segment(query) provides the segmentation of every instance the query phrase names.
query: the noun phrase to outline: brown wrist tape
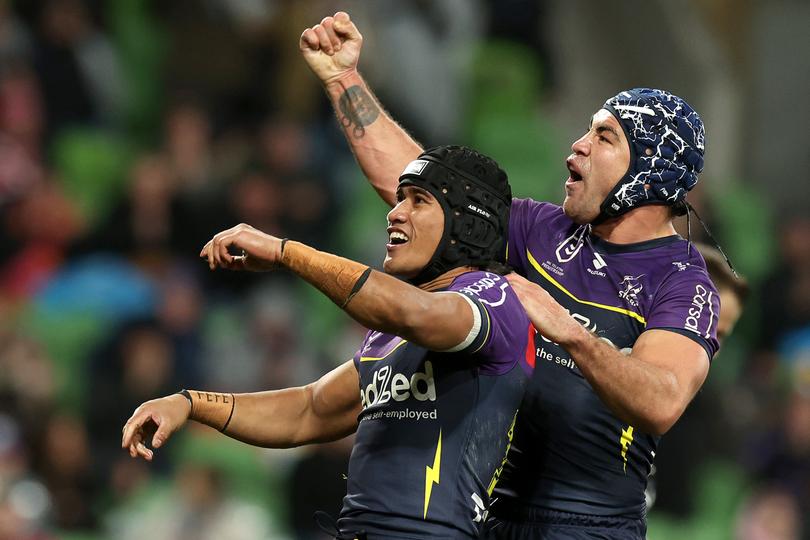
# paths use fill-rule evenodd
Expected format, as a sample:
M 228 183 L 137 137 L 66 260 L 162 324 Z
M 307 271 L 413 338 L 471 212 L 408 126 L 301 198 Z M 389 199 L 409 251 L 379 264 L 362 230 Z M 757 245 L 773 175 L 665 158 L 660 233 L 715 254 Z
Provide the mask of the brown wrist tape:
M 191 407 L 190 418 L 194 420 L 212 427 L 222 432 L 226 430 L 232 418 L 235 407 L 235 396 L 231 393 L 218 393 L 194 390 L 187 392 L 191 397 Z
M 281 260 L 282 264 L 326 294 L 332 301 L 342 308 L 356 295 L 365 283 L 371 272 L 371 267 L 332 254 L 321 252 L 298 242 L 288 241 L 284 247 Z

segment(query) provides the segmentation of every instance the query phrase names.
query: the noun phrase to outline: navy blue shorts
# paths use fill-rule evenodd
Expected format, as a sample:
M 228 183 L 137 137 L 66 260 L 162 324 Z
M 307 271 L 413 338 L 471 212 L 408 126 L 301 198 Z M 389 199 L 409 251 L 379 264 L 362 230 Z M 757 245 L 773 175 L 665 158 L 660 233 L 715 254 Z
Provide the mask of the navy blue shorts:
M 489 516 L 482 537 L 487 540 L 646 540 L 646 523 L 644 519 L 586 515 L 531 508 L 514 512 L 501 507 L 497 516 Z

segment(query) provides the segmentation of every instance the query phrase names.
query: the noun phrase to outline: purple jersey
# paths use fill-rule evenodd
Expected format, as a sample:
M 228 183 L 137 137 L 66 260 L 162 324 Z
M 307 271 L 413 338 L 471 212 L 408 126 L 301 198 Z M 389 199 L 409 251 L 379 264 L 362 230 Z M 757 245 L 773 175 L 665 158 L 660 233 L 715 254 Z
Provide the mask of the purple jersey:
M 469 301 L 477 318 L 475 329 L 454 353 L 431 351 L 393 335 L 370 331 L 354 359 L 360 378 L 360 391 L 363 408 L 349 465 L 346 495 L 339 522 L 342 531 L 366 530 L 370 538 L 475 538 L 479 534 L 512 437 L 516 414 L 534 365 L 534 329 L 504 276 L 473 270 L 456 278 L 445 294 L 461 294 Z
M 642 331 L 661 328 L 684 335 L 700 344 L 711 359 L 719 346 L 715 336 L 719 306 L 718 294 L 696 249 L 677 235 L 624 246 L 612 244 L 590 234 L 590 225 L 576 226 L 557 205 L 515 198 L 512 208 L 507 261 L 519 272 L 548 291 L 578 321 L 628 355 Z M 493 510 L 497 516 L 501 504 L 510 509 L 521 506 L 584 514 L 641 517 L 645 509 L 644 491 L 659 439 L 623 423 L 610 412 L 583 377 L 570 355 L 560 346 L 537 334 L 536 341 L 537 368 L 526 394 L 517 423 L 515 439 L 496 495 L 501 499 Z

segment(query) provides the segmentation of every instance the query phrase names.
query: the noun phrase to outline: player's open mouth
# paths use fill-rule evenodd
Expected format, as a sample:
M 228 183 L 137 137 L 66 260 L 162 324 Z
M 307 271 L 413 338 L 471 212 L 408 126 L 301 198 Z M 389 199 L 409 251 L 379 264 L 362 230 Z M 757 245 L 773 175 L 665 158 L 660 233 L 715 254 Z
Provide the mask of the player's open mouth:
M 566 165 L 569 171 L 569 177 L 567 183 L 572 183 L 582 181 L 583 177 L 580 171 L 572 157 L 569 157 L 566 161 Z
M 390 231 L 389 236 L 388 247 L 398 246 L 406 243 L 409 241 L 409 237 L 405 234 L 399 231 Z

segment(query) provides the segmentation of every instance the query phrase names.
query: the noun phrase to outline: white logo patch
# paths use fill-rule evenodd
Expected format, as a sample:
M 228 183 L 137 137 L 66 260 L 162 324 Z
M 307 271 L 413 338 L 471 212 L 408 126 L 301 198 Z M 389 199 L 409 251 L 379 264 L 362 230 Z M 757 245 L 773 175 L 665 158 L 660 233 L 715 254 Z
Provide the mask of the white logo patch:
M 607 266 L 607 264 L 601 256 L 600 254 L 595 252 L 594 255 L 593 263 L 594 267 L 596 270 L 600 270 L 602 268 Z
M 711 302 L 713 293 L 700 284 L 695 285 L 695 293 L 693 297 L 691 305 L 688 311 L 688 315 L 685 321 L 684 328 L 693 332 L 700 334 L 698 326 L 701 318 L 703 314 L 704 308 L 708 306 L 710 317 L 705 337 L 709 337 L 714 315 Z
M 476 493 L 472 493 L 471 497 L 474 503 L 473 510 L 474 508 L 475 515 L 473 519 L 474 523 L 479 523 L 485 521 L 488 515 L 488 511 L 485 507 L 484 503 L 480 496 Z
M 405 401 L 412 397 L 418 401 L 436 401 L 436 389 L 431 361 L 426 361 L 424 365 L 425 372 L 416 371 L 409 379 L 404 373 L 393 372 L 390 366 L 384 366 L 373 373 L 371 383 L 367 385 L 365 389 L 360 388 L 361 402 L 363 409 L 376 405 L 380 405 L 388 402 L 392 399 L 397 402 Z
M 574 258 L 579 252 L 582 246 L 581 236 L 579 237 L 575 234 L 565 239 L 558 247 L 555 252 L 558 262 L 563 263 L 568 262 Z
M 619 286 L 620 290 L 619 293 L 619 297 L 627 302 L 634 307 L 638 307 L 638 300 L 637 295 L 643 290 L 643 284 L 639 283 L 638 281 L 643 275 L 633 276 L 625 275 Z
M 427 160 L 414 160 L 408 164 L 402 174 L 414 174 L 418 175 L 422 173 L 428 162 Z

